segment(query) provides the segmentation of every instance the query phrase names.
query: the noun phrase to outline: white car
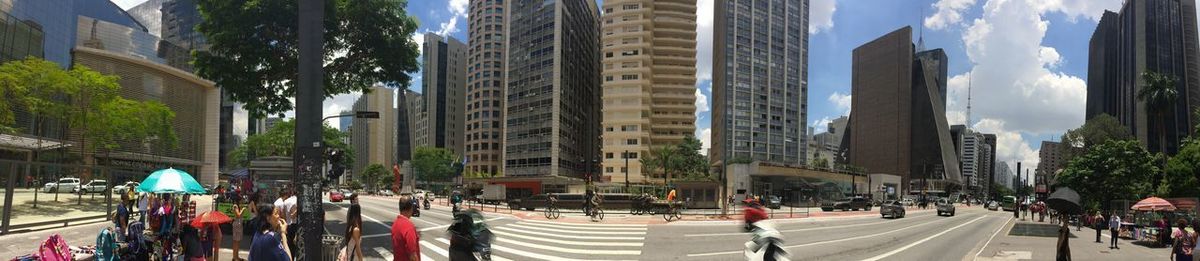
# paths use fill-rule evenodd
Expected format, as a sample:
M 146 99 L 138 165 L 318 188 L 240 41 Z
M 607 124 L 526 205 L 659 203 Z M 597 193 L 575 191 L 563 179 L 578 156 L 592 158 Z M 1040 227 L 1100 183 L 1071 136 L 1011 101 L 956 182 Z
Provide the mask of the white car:
M 44 185 L 44 192 L 55 193 L 61 191 L 74 191 L 80 184 L 80 179 L 76 178 L 61 178 L 56 182 L 51 182 Z
M 127 189 L 128 190 L 136 189 L 141 184 L 133 181 L 129 181 L 125 183 L 124 184 L 113 187 L 113 192 L 116 193 L 125 193 Z
M 915 201 L 912 199 L 905 199 L 901 200 L 902 204 L 906 206 L 911 206 L 915 205 Z
M 106 180 L 101 180 L 97 179 L 91 181 L 85 185 L 74 188 L 71 192 L 78 193 L 100 193 L 106 191 L 108 187 Z

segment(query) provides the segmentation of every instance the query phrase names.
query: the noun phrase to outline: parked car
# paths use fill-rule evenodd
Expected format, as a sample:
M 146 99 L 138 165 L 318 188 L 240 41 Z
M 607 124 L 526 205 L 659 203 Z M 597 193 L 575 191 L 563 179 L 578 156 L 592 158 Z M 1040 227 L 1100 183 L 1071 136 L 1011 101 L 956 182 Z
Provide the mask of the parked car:
M 385 189 L 384 189 L 377 192 L 377 195 L 384 196 L 394 196 L 394 194 L 391 190 Z
M 855 197 L 851 198 L 848 198 L 836 201 L 829 201 L 823 202 L 821 207 L 823 211 L 832 211 L 835 209 L 840 209 L 844 211 L 857 210 L 863 210 L 870 211 L 871 207 L 868 200 L 864 198 L 860 197 Z
M 80 179 L 76 178 L 61 178 L 56 182 L 52 182 L 45 184 L 43 190 L 49 193 L 55 193 L 61 191 L 74 191 L 80 184 Z
M 985 208 L 991 211 L 996 211 L 999 209 L 999 205 L 998 203 L 994 201 L 989 201 Z
M 140 186 L 140 183 L 132 181 L 128 181 L 123 184 L 119 185 L 113 187 L 113 193 L 124 193 L 128 190 L 133 190 Z
M 74 193 L 86 194 L 87 193 L 100 193 L 106 191 L 108 188 L 107 182 L 104 180 L 95 179 L 97 180 L 93 180 L 82 186 L 75 187 L 72 191 Z
M 352 190 L 348 189 L 337 190 L 343 195 L 344 198 L 350 198 L 354 196 L 355 194 L 356 193 Z
M 913 199 L 907 198 L 906 199 L 902 199 L 900 202 L 905 206 L 913 206 L 915 205 L 915 201 Z
M 329 192 L 330 202 L 341 202 L 343 201 L 345 197 L 343 193 L 339 191 L 335 190 L 333 190 Z
M 946 215 L 950 216 L 954 216 L 956 210 L 954 204 L 950 201 L 944 198 L 940 198 L 935 202 L 938 216 Z
M 886 217 L 899 218 L 903 218 L 906 214 L 905 206 L 903 205 L 901 201 L 895 201 L 889 200 L 881 203 L 880 209 L 880 213 L 882 217 Z
M 781 207 L 781 201 L 782 201 L 780 197 L 774 195 L 770 195 L 767 199 L 765 203 L 766 203 L 765 206 L 772 209 L 780 209 Z

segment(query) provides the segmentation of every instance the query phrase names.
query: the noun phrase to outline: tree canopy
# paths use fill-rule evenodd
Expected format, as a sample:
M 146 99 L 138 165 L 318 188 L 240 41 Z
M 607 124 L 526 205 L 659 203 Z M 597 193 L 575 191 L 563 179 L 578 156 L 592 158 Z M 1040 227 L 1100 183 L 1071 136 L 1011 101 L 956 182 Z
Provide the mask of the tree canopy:
M 709 164 L 708 157 L 701 154 L 702 144 L 699 140 L 691 136 L 686 136 L 681 143 L 673 146 L 662 146 L 653 148 L 639 159 L 645 171 L 650 176 L 656 176 L 667 175 L 668 180 L 673 177 L 685 180 L 710 180 L 713 178 L 709 174 Z M 654 175 L 656 171 L 661 174 Z
M 92 153 L 101 149 L 110 150 L 120 146 L 119 141 L 164 146 L 175 146 L 177 139 L 171 124 L 175 116 L 174 111 L 158 101 L 137 101 L 124 98 L 119 95 L 121 87 L 116 76 L 103 74 L 82 65 L 76 65 L 69 70 L 63 70 L 55 63 L 33 57 L 22 60 L 12 61 L 0 65 L 0 103 L 0 132 L 14 132 L 18 130 L 14 125 L 14 109 L 21 108 L 35 116 L 65 122 L 81 133 L 83 153 Z
M 229 156 L 232 166 L 239 167 L 245 167 L 249 165 L 248 153 L 253 152 L 256 157 L 277 156 L 291 156 L 294 151 L 294 133 L 295 123 L 293 119 L 288 119 L 278 123 L 267 132 L 250 136 L 240 145 L 231 152 Z M 324 144 L 327 148 L 336 149 L 343 151 L 343 160 L 345 165 L 353 165 L 355 158 L 354 151 L 343 140 L 348 135 L 325 124 L 322 136 Z
M 1085 207 L 1107 209 L 1106 202 L 1117 199 L 1138 199 L 1153 194 L 1155 190 L 1155 185 L 1152 181 L 1159 169 L 1155 163 L 1158 157 L 1146 151 L 1137 141 L 1129 140 L 1109 140 L 1092 148 L 1086 153 L 1071 160 L 1067 167 L 1057 178 L 1057 186 L 1061 187 L 1065 186 L 1077 191 L 1083 199 Z
M 385 178 L 393 176 L 382 164 L 370 164 L 365 167 L 358 176 L 358 179 L 360 183 L 370 189 L 375 190 L 388 187 L 388 183 L 384 183 Z M 394 181 L 394 178 L 389 179 Z
M 196 1 L 203 20 L 196 29 L 204 35 L 210 45 L 209 49 L 193 52 L 194 62 L 198 75 L 211 80 L 223 88 L 232 100 L 242 103 L 254 118 L 283 113 L 292 109 L 294 104 L 287 98 L 295 96 L 298 79 L 298 0 L 247 0 L 243 1 Z M 375 83 L 407 87 L 411 79 L 410 74 L 418 71 L 419 46 L 410 38 L 418 27 L 416 19 L 406 13 L 407 0 L 325 0 L 324 29 L 324 92 L 326 97 L 357 91 L 365 92 Z
M 1174 156 L 1169 159 L 1165 171 L 1165 175 L 1157 190 L 1158 195 L 1166 197 L 1194 197 L 1200 194 L 1200 176 L 1200 140 L 1192 139 L 1185 139 L 1179 152 Z
M 418 181 L 444 181 L 455 175 L 457 170 L 458 158 L 448 149 L 432 147 L 417 147 L 413 155 L 412 165 Z

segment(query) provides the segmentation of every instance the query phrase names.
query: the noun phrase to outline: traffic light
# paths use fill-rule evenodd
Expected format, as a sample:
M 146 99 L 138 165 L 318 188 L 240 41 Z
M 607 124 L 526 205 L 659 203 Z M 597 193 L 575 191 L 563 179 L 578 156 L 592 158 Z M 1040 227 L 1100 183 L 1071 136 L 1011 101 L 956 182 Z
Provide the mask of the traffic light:
M 345 171 L 343 152 L 339 150 L 335 149 L 330 151 L 326 158 L 328 159 L 331 166 L 329 171 L 327 174 L 327 178 L 330 180 L 335 180 L 341 177 Z

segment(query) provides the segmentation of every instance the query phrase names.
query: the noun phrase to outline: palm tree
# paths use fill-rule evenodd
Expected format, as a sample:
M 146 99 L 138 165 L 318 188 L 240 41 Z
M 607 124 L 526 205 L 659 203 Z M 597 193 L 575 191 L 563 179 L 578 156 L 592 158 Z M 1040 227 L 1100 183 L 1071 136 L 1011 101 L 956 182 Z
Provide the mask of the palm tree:
M 679 165 L 676 153 L 674 146 L 661 146 L 659 147 L 653 148 L 645 155 L 640 160 L 644 169 L 654 170 L 660 168 L 663 172 L 664 185 L 668 183 L 669 175 L 675 167 Z
M 1167 136 L 1165 130 L 1165 123 L 1167 114 L 1171 112 L 1178 98 L 1178 92 L 1176 88 L 1176 81 L 1175 76 L 1151 71 L 1146 71 L 1141 75 L 1145 85 L 1137 92 L 1137 98 L 1144 102 L 1145 110 L 1150 114 L 1154 115 L 1156 119 L 1156 125 L 1159 135 L 1159 149 L 1163 154 L 1163 168 L 1164 170 L 1167 156 L 1166 142 Z

